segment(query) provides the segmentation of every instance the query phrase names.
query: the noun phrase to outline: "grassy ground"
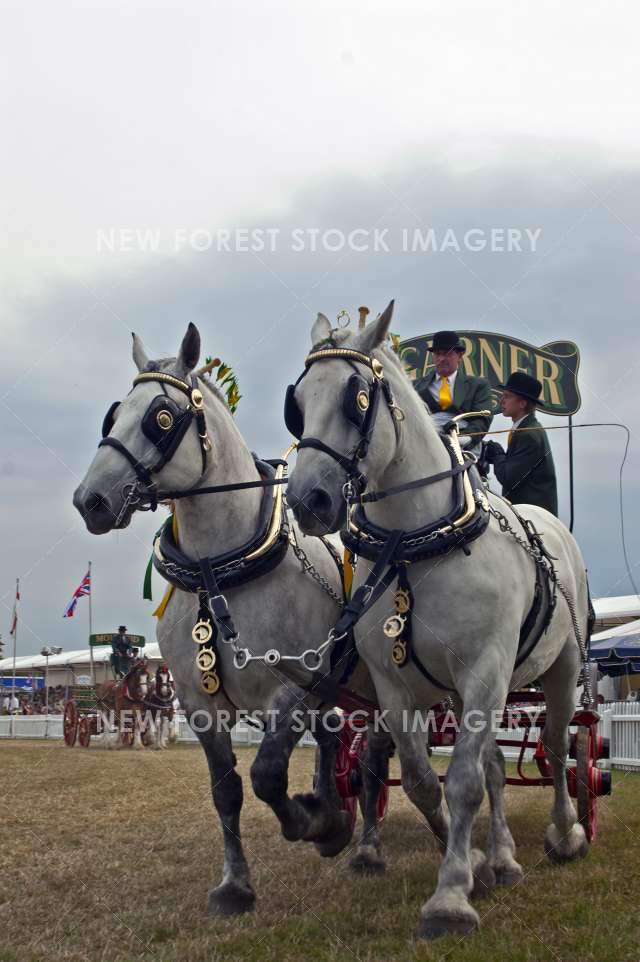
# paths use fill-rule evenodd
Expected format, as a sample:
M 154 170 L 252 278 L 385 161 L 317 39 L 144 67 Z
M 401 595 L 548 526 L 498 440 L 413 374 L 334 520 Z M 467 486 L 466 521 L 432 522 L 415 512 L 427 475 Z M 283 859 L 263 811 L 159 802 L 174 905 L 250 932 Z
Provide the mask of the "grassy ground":
M 438 862 L 431 836 L 399 788 L 393 790 L 384 834 L 388 873 L 375 879 L 352 878 L 348 869 L 349 850 L 334 860 L 321 860 L 312 846 L 284 842 L 272 814 L 247 793 L 242 830 L 258 896 L 257 911 L 238 920 L 211 920 L 204 913 L 208 888 L 219 881 L 221 869 L 220 831 L 211 807 L 205 758 L 197 746 L 182 746 L 163 753 L 67 749 L 59 743 L 1 743 L 0 747 L 0 783 L 2 787 L 0 923 L 0 962 L 99 962 L 201 962 L 357 960 L 383 962 L 422 960 L 464 960 L 468 962 L 591 962 L 637 962 L 640 956 L 640 775 L 616 773 L 613 798 L 601 800 L 599 837 L 585 863 L 553 868 L 542 854 L 542 839 L 552 798 L 550 789 L 508 789 L 507 810 L 526 879 L 516 890 L 501 890 L 478 905 L 483 918 L 481 931 L 471 937 L 424 943 L 413 940 L 420 906 L 434 889 Z M 309 787 L 314 753 L 302 748 L 295 753 L 290 787 L 300 791 Z M 239 771 L 246 776 L 254 750 L 239 749 Z M 478 836 L 486 832 L 487 814 L 484 806 L 478 820 Z

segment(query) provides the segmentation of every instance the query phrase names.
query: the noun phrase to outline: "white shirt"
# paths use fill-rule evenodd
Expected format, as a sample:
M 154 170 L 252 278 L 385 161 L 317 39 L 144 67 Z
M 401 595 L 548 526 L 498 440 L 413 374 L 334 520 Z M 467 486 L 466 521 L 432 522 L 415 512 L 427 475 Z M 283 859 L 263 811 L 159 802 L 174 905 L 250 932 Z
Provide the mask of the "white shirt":
M 440 392 L 442 384 L 442 377 L 438 376 L 437 372 L 429 388 L 431 394 L 439 403 L 440 399 Z M 458 373 L 456 369 L 452 374 L 448 376 L 448 381 L 452 399 L 453 399 L 455 380 Z
M 520 425 L 528 416 L 528 414 L 525 414 L 525 415 L 518 419 L 512 421 L 512 426 L 511 431 L 516 430 Z

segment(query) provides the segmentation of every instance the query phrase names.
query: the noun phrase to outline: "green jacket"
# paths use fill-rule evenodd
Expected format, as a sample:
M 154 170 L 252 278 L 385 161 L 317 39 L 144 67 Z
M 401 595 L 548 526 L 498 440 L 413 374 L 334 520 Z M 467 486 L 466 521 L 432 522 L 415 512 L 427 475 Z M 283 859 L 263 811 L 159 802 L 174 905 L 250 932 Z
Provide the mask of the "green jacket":
M 448 408 L 446 413 L 453 416 L 467 412 L 481 410 L 489 410 L 493 412 L 494 407 L 491 390 L 489 383 L 485 378 L 467 375 L 462 364 L 459 365 L 455 379 L 452 405 Z M 439 403 L 434 397 L 430 389 L 436 376 L 435 367 L 427 375 L 414 382 L 415 389 L 432 413 L 440 411 Z M 478 417 L 469 419 L 467 427 L 460 434 L 482 431 L 484 433 L 489 429 L 493 415 L 486 417 Z M 474 443 L 480 442 L 482 439 L 479 435 L 474 439 Z
M 522 432 L 516 428 L 505 454 L 496 458 L 494 469 L 496 477 L 501 484 L 503 495 L 514 504 L 532 504 L 544 508 L 557 516 L 558 508 L 556 477 L 553 459 L 548 439 L 544 430 Z M 519 428 L 541 428 L 540 424 L 532 412 L 521 423 Z

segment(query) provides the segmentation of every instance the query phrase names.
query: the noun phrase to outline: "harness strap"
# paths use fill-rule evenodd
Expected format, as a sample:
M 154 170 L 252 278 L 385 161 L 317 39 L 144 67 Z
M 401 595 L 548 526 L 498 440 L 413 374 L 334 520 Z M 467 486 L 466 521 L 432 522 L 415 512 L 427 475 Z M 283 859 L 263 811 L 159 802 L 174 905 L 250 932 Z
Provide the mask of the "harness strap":
M 200 594 L 201 603 L 206 604 L 214 620 L 216 626 L 222 635 L 224 641 L 229 642 L 237 637 L 237 632 L 231 616 L 225 596 L 221 592 L 213 570 L 210 558 L 205 557 L 198 560 L 198 564 L 205 584 L 205 589 Z
M 352 597 L 345 607 L 341 616 L 334 628 L 334 635 L 339 636 L 350 631 L 366 611 L 371 608 L 393 581 L 397 573 L 396 565 L 391 564 L 386 573 L 384 570 L 390 563 L 394 553 L 403 536 L 404 532 L 398 528 L 391 532 L 366 581 L 356 589 Z
M 99 442 L 98 447 L 109 446 L 113 448 L 123 455 L 129 462 L 132 466 L 139 480 L 148 487 L 151 487 L 153 483 L 151 474 L 148 468 L 141 462 L 117 439 L 108 435 Z
M 298 450 L 305 448 L 314 448 L 330 456 L 344 469 L 347 474 L 349 479 L 358 486 L 363 488 L 366 487 L 366 477 L 360 472 L 354 472 L 358 457 L 356 456 L 349 458 L 329 446 L 319 439 L 314 437 L 303 437 L 298 444 Z
M 474 462 L 470 460 L 465 460 L 464 464 L 458 464 L 450 469 L 434 475 L 412 481 L 383 490 L 376 491 L 372 491 L 362 495 L 359 499 L 360 504 L 375 502 L 405 491 L 427 486 L 432 484 L 449 478 L 453 478 L 462 473 L 467 471 L 473 466 Z

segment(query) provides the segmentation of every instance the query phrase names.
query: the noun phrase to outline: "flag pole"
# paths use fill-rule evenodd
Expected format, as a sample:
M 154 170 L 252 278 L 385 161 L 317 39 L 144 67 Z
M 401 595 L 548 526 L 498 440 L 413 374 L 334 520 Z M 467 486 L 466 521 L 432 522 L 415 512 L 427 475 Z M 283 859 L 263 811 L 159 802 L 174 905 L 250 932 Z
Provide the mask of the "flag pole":
M 16 599 L 14 603 L 14 610 L 15 616 L 13 638 L 13 654 L 12 677 L 12 686 L 9 704 L 11 717 L 10 722 L 10 736 L 14 738 L 15 732 L 15 713 L 13 709 L 13 700 L 15 696 L 16 684 L 16 668 L 18 613 L 17 609 L 19 594 L 19 577 L 16 580 Z
M 89 642 L 90 662 L 91 682 L 94 687 L 96 683 L 93 651 L 93 647 L 91 643 L 92 627 L 92 595 L 93 587 L 91 575 L 91 561 L 88 562 L 88 567 L 90 583 L 89 596 Z

